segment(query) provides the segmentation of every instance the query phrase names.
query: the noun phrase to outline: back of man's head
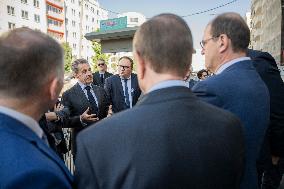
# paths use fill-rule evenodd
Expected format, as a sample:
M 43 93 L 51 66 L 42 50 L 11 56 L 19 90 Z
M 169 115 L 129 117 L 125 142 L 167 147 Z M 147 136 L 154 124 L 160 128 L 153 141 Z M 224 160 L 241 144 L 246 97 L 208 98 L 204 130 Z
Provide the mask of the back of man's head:
M 133 46 L 134 51 L 140 55 L 144 59 L 151 63 L 150 67 L 157 73 L 168 73 L 184 77 L 188 70 L 191 64 L 193 48 L 192 36 L 189 28 L 185 21 L 180 17 L 173 14 L 161 14 L 154 17 L 142 24 L 136 32 L 134 37 Z
M 31 97 L 42 91 L 44 89 L 44 85 L 51 79 L 51 76 L 63 76 L 63 51 L 60 45 L 53 39 L 47 35 L 40 32 L 32 30 L 28 28 L 18 28 L 2 35 L 0 38 L 0 97 L 21 98 Z
M 250 31 L 246 23 L 242 17 L 239 14 L 231 12 L 227 12 L 229 13 L 224 13 L 219 15 L 208 24 L 211 26 L 211 35 L 215 37 L 219 37 L 222 34 L 226 34 L 231 41 L 232 46 L 232 50 L 235 52 L 245 52 L 247 49 L 249 44 L 250 38 Z

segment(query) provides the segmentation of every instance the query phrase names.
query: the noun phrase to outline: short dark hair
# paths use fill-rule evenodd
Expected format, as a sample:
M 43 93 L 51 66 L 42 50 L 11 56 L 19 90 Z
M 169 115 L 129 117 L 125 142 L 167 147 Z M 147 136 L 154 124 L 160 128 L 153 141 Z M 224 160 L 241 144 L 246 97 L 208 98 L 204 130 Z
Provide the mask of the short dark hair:
M 59 75 L 59 73 L 63 75 L 63 49 L 54 39 L 43 33 L 27 28 L 18 28 L 4 34 L 0 38 L 0 91 L 1 95 L 20 98 L 32 96 L 38 93 L 50 78 L 50 75 L 55 73 Z
M 192 35 L 190 29 L 184 20 L 180 17 L 176 15 L 172 14 L 161 14 L 154 17 L 142 24 L 136 32 L 134 37 L 133 48 L 139 55 L 150 62 L 152 68 L 155 72 L 160 73 L 168 72 L 176 74 L 183 77 L 187 73 L 192 61 L 193 46 Z
M 203 69 L 197 72 L 197 76 L 200 80 L 204 72 L 208 75 L 209 75 L 207 70 Z
M 134 61 L 133 63 L 133 61 L 130 57 L 126 56 L 121 56 L 123 57 L 120 57 L 118 62 L 123 59 L 125 59 L 129 60 L 131 64 L 131 68 L 133 68 Z
M 214 37 L 218 37 L 222 34 L 226 34 L 231 40 L 232 42 L 232 48 L 234 52 L 245 51 L 247 50 L 250 40 L 250 31 L 246 23 L 242 17 L 238 14 L 236 13 L 232 13 L 228 12 L 230 13 L 224 13 L 219 15 L 208 24 L 211 26 L 211 35 Z
M 74 74 L 75 72 L 77 74 L 79 70 L 78 66 L 80 65 L 78 64 L 88 64 L 89 65 L 88 61 L 86 59 L 80 58 L 82 59 L 76 59 L 72 64 L 71 68 Z

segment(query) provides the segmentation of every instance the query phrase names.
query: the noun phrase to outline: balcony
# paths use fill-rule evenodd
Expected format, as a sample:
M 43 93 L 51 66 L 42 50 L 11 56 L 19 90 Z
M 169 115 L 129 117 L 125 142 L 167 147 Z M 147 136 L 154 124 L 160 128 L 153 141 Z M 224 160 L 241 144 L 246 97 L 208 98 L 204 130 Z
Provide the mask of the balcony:
M 62 9 L 63 9 L 64 5 L 63 0 L 46 0 L 46 3 L 57 8 Z
M 61 26 L 57 26 L 52 24 L 48 24 L 48 30 L 51 31 L 59 33 L 64 34 L 64 25 L 62 24 Z
M 47 17 L 53 19 L 63 22 L 64 20 L 64 14 L 63 13 L 59 13 L 61 14 L 51 11 L 47 11 Z

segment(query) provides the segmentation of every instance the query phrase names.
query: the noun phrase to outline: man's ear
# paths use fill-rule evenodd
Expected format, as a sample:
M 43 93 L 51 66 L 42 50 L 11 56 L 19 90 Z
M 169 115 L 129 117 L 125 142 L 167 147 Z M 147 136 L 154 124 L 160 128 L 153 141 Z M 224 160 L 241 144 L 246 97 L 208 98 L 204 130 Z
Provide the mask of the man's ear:
M 49 91 L 48 89 L 50 98 L 52 101 L 56 101 L 63 86 L 63 82 L 61 81 L 56 77 L 52 78 L 54 79 L 51 79 L 48 85 L 49 87 Z
M 134 56 L 136 60 L 137 64 L 137 73 L 138 77 L 140 80 L 144 79 L 145 75 L 145 65 L 146 67 L 145 62 L 145 60 L 141 56 L 139 52 L 135 51 L 134 54 L 135 54 Z
M 226 34 L 221 34 L 219 37 L 218 43 L 219 47 L 219 52 L 222 53 L 227 50 L 229 46 L 230 40 Z

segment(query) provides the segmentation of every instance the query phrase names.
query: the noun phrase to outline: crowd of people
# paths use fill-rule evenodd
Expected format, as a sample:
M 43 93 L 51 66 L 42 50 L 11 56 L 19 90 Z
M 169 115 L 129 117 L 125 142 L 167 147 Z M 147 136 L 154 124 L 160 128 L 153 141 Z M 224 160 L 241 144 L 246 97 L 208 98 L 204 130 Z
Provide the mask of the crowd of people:
M 142 188 L 241 189 L 278 189 L 284 170 L 284 85 L 274 59 L 269 53 L 248 49 L 250 38 L 250 31 L 242 17 L 236 13 L 224 13 L 217 16 L 206 26 L 201 44 L 206 68 L 197 73 L 198 81 L 191 78 L 192 66 L 193 41 L 190 28 L 182 18 L 176 15 L 167 13 L 155 16 L 141 25 L 135 33 L 133 41 L 133 55 L 137 68 L 137 74 L 133 73 L 133 60 L 125 55 L 118 60 L 118 74 L 109 74 L 105 60 L 99 59 L 96 63 L 99 70 L 93 74 L 87 59 L 77 59 L 72 64 L 72 71 L 78 82 L 63 93 L 60 102 L 58 97 L 63 86 L 64 66 L 62 48 L 55 40 L 43 33 L 26 28 L 15 29 L 0 37 L 0 147 L 0 189 L 25 188 Z M 62 128 L 72 128 L 71 149 L 75 162 L 75 175 L 71 174 L 64 164 L 63 155 L 68 151 Z

